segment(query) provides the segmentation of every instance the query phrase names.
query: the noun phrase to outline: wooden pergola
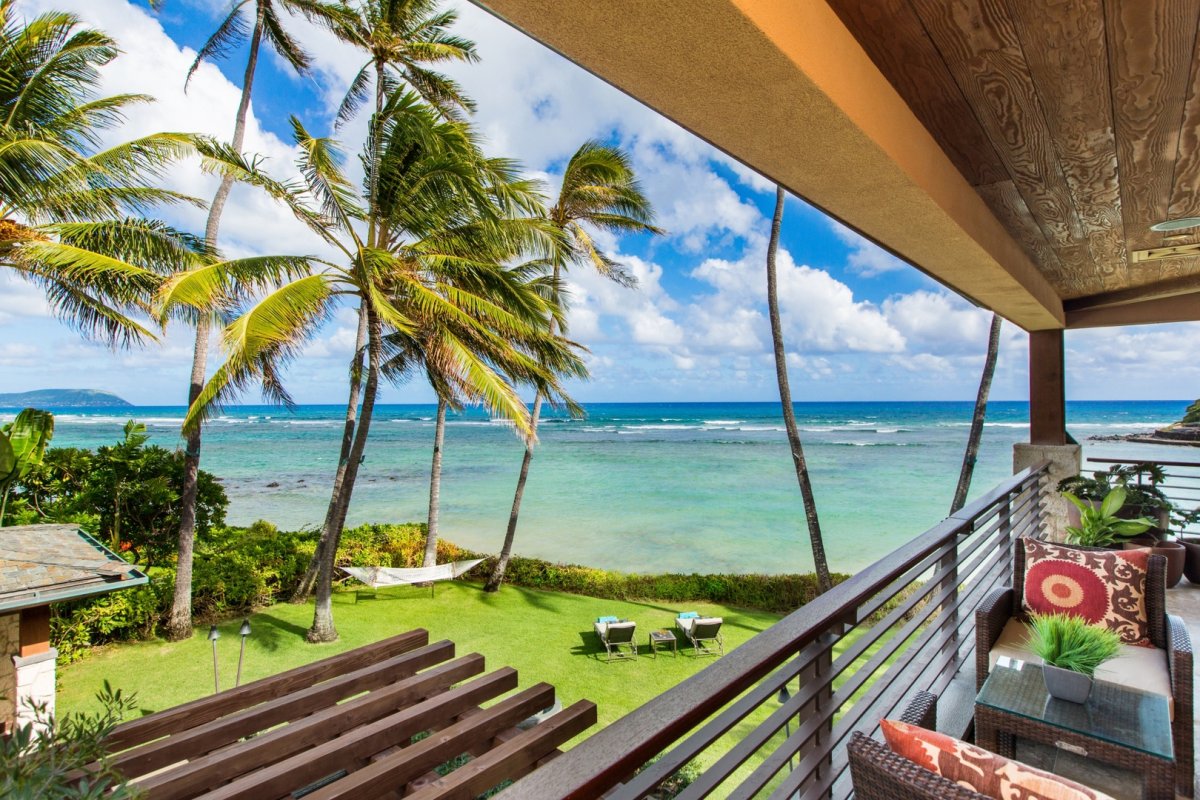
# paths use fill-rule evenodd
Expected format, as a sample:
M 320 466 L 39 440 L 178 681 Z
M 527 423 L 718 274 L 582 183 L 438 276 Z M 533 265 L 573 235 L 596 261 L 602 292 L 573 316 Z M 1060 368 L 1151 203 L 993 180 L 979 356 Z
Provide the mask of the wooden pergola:
M 558 747 L 596 722 L 596 705 L 582 700 L 553 714 L 542 713 L 555 705 L 555 688 L 542 682 L 518 691 L 518 673 L 507 666 L 485 674 L 484 657 L 476 653 L 457 657 L 451 641 L 429 642 L 428 632 L 419 629 L 122 724 L 109 735 L 110 765 L 151 800 L 307 798 L 314 800 L 385 798 L 471 798 L 525 775 L 559 754 Z

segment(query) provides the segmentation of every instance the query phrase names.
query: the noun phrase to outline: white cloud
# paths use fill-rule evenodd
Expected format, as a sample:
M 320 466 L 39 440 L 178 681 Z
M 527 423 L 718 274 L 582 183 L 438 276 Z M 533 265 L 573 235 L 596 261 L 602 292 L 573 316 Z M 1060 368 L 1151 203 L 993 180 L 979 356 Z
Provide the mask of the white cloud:
M 832 230 L 839 239 L 851 249 L 847 261 L 847 266 L 851 271 L 866 277 L 872 277 L 885 273 L 908 268 L 908 264 L 884 250 L 868 239 L 831 218 L 829 224 Z
M 889 297 L 882 305 L 883 314 L 894 327 L 902 333 L 912 348 L 931 348 L 944 352 L 983 352 L 986 348 L 992 314 L 987 310 L 973 306 L 961 298 L 946 291 L 933 292 L 920 290 L 908 294 Z M 1010 332 L 1015 329 L 1011 324 L 1006 326 Z

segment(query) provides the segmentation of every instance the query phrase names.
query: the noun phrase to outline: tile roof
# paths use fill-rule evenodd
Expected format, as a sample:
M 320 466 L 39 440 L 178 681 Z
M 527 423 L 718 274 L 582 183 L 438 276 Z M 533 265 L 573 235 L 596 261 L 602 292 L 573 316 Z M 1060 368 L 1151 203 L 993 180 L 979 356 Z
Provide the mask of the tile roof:
M 74 525 L 45 524 L 0 528 L 0 612 L 45 605 L 53 602 L 122 589 L 146 583 L 147 576 Z

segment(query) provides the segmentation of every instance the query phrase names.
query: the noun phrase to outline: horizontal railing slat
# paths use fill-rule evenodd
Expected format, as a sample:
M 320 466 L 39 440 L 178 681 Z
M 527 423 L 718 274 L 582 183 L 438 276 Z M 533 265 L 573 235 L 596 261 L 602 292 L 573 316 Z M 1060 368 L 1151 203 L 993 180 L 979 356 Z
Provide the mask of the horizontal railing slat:
M 728 781 L 733 772 L 765 748 L 791 720 L 799 724 L 784 745 L 767 754 L 730 797 L 750 796 L 777 781 L 777 774 L 799 755 L 801 766 L 782 781 L 793 792 L 815 775 L 814 789 L 832 786 L 842 770 L 814 770 L 830 763 L 832 751 L 869 713 L 890 712 L 915 685 L 904 676 L 934 685 L 972 652 L 958 640 L 973 637 L 973 608 L 985 589 L 1003 581 L 1010 561 L 1009 542 L 1022 534 L 1036 532 L 1041 524 L 1040 493 L 1045 480 L 1045 464 L 1022 471 L 949 517 L 698 672 L 514 784 L 506 793 L 527 800 L 598 797 L 612 789 L 612 800 L 636 800 L 729 733 L 752 713 L 770 702 L 780 688 L 825 658 L 818 678 L 803 682 L 798 692 L 731 748 L 681 794 L 681 798 L 700 798 Z M 870 621 L 833 663 L 821 652 Z M 632 779 L 636 769 L 665 750 L 660 761 Z M 926 582 L 888 609 L 897 596 L 922 581 Z M 904 662 L 887 663 L 900 652 Z M 804 748 L 818 736 L 810 752 Z M 845 763 L 839 754 L 832 763 Z

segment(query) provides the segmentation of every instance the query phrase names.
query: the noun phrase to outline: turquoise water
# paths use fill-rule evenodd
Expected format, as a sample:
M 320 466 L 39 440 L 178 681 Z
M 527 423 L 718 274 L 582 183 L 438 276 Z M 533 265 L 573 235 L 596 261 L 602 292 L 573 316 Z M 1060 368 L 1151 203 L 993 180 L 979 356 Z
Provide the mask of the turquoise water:
M 551 414 L 542 427 L 522 512 L 516 550 L 521 554 L 632 571 L 792 572 L 811 568 L 803 514 L 777 403 L 589 404 L 587 419 L 573 420 Z M 971 413 L 971 403 L 817 403 L 796 405 L 832 568 L 843 571 L 859 569 L 945 517 L 956 482 Z M 243 524 L 264 517 L 285 528 L 316 527 L 322 520 L 337 456 L 343 409 L 332 405 L 297 408 L 232 407 L 206 431 L 203 467 L 221 478 L 231 500 L 229 522 Z M 447 428 L 442 497 L 442 535 L 472 549 L 496 552 L 502 542 L 522 447 L 508 426 L 471 411 L 451 418 Z M 379 406 L 350 514 L 349 522 L 422 520 L 426 517 L 433 406 Z M 1180 418 L 1188 401 L 1068 403 L 1069 429 L 1091 457 L 1183 458 L 1180 448 L 1087 441 L 1088 436 L 1146 430 Z M 55 445 L 93 447 L 118 440 L 122 423 L 131 415 L 148 426 L 155 444 L 177 447 L 183 408 L 139 407 L 125 411 L 74 409 L 58 414 Z M 1011 445 L 1028 437 L 1026 403 L 991 403 L 973 491 L 981 494 L 1011 473 Z

